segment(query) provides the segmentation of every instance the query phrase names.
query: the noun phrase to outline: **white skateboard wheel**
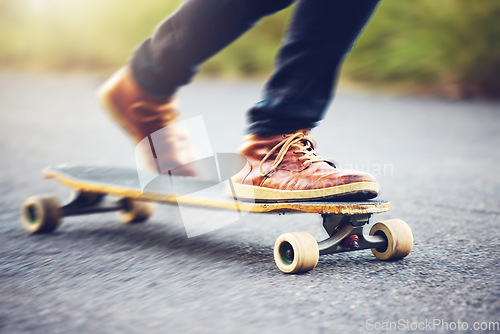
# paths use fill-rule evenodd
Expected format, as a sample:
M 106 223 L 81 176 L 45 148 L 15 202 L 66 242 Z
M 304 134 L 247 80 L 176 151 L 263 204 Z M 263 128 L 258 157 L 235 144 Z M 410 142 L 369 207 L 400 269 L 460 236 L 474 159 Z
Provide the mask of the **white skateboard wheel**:
M 401 259 L 410 254 L 413 244 L 413 236 L 410 228 L 403 220 L 397 219 L 390 220 L 379 222 L 373 225 L 370 231 L 370 235 L 383 235 L 387 240 L 387 247 L 384 249 L 372 249 L 372 253 L 380 260 L 396 260 Z
M 48 233 L 52 232 L 58 228 L 61 222 L 61 213 L 59 201 L 55 196 L 46 195 L 44 196 L 36 196 L 28 198 L 24 203 L 21 210 L 22 222 L 23 227 L 30 233 Z
M 128 224 L 141 223 L 146 221 L 154 212 L 154 204 L 128 198 L 120 199 L 124 205 L 124 209 L 120 210 L 118 213 L 121 220 L 124 224 Z
M 276 264 L 281 271 L 285 273 L 299 273 L 306 272 L 313 269 L 317 265 L 319 257 L 319 247 L 317 242 L 311 234 L 307 232 L 284 233 L 276 240 L 274 248 L 274 257 Z

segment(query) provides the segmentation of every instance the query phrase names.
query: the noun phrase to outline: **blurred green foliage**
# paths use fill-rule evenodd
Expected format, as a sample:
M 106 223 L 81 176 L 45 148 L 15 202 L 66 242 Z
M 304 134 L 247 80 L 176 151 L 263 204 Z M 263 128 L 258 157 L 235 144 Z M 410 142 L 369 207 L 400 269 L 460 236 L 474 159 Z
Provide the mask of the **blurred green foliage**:
M 500 97 L 500 0 L 384 0 L 350 55 L 343 72 L 344 77 L 361 83 L 387 83 L 399 88 L 418 92 L 439 94 L 451 97 Z M 94 69 L 115 69 L 123 64 L 137 45 L 154 31 L 155 26 L 169 13 L 173 12 L 182 0 L 148 0 L 140 2 L 133 0 L 0 0 L 0 67 L 55 70 Z M 285 10 L 264 20 L 254 29 L 206 63 L 203 68 L 203 73 L 221 75 L 263 75 L 271 72 L 273 60 L 292 10 Z
M 350 78 L 367 82 L 390 82 L 411 87 L 422 92 L 431 92 L 457 98 L 464 97 L 500 97 L 500 0 L 482 0 L 478 1 L 462 0 L 387 0 L 382 2 L 378 11 L 358 42 L 355 50 L 349 58 L 345 72 Z

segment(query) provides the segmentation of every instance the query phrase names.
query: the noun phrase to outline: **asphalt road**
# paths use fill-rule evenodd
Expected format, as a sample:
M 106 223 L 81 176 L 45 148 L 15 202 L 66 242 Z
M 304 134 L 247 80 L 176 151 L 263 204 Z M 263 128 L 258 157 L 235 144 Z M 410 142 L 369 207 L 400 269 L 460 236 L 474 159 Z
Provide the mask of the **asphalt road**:
M 397 325 L 397 329 L 433 328 L 437 332 L 475 331 L 473 326 L 494 329 L 500 322 L 499 224 L 500 220 L 500 105 L 486 102 L 451 102 L 432 99 L 340 92 L 327 117 L 314 133 L 320 152 L 345 166 L 369 171 L 376 175 L 381 185 L 380 198 L 392 201 L 392 211 L 374 217 L 379 219 L 402 218 L 412 227 L 415 243 L 411 256 L 396 262 L 383 262 L 375 259 L 369 250 L 321 257 L 316 269 L 303 275 L 285 275 L 278 270 L 273 261 L 272 246 L 276 237 L 285 232 L 306 230 L 323 239 L 320 216 L 303 214 L 271 215 L 249 215 L 229 226 L 195 238 L 187 238 L 178 209 L 171 206 L 161 206 L 150 221 L 142 225 L 122 226 L 114 214 L 67 218 L 59 230 L 50 235 L 29 235 L 21 228 L 19 209 L 25 199 L 33 194 L 54 193 L 65 199 L 70 193 L 53 181 L 41 179 L 40 170 L 46 166 L 63 163 L 135 166 L 132 144 L 101 111 L 94 98 L 94 91 L 102 78 L 98 76 L 54 76 L 0 73 L 0 333 L 362 333 Z M 244 110 L 259 98 L 260 82 L 198 81 L 181 92 L 183 117 L 203 115 L 215 152 L 235 152 L 245 125 Z M 208 211 L 205 216 L 209 225 L 211 215 Z

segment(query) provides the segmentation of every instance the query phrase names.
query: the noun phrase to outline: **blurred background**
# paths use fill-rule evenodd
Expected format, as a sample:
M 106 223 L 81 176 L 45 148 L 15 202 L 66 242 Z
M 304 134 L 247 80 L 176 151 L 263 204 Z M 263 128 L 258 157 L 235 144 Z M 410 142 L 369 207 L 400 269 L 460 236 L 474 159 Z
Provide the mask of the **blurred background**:
M 416 1 L 384 0 L 346 63 L 342 75 L 342 81 L 362 85 L 368 87 L 375 84 L 386 89 L 415 94 L 433 95 L 455 99 L 464 98 L 500 98 L 500 5 L 499 0 L 422 0 Z M 83 1 L 59 0 L 0 0 L 0 68 L 46 71 L 111 71 L 123 65 L 134 48 L 153 31 L 156 25 L 169 13 L 173 12 L 182 0 L 149 0 L 145 1 L 125 0 L 87 0 Z M 291 12 L 292 8 L 267 18 L 238 41 L 205 64 L 202 71 L 202 75 L 240 77 L 262 77 L 269 74 L 272 67 L 273 57 L 277 50 Z
M 0 0 L 0 253 L 0 333 L 333 333 L 367 333 L 366 321 L 433 320 L 468 323 L 498 324 L 500 309 L 500 203 L 500 112 L 500 0 L 383 0 L 343 68 L 340 90 L 314 135 L 319 153 L 338 162 L 339 166 L 373 173 L 381 185 L 380 198 L 391 201 L 391 211 L 373 217 L 373 222 L 401 217 L 412 227 L 415 243 L 411 255 L 400 262 L 377 262 L 368 250 L 321 257 L 317 269 L 303 275 L 282 275 L 273 263 L 273 244 L 281 233 L 305 230 L 324 240 L 320 215 L 246 215 L 237 223 L 196 238 L 187 238 L 180 211 L 174 206 L 159 206 L 148 224 L 122 226 L 114 214 L 68 217 L 59 230 L 50 235 L 27 235 L 20 225 L 20 206 L 29 196 L 54 192 L 63 202 L 69 191 L 55 182 L 41 179 L 40 170 L 59 163 L 135 167 L 134 145 L 95 101 L 95 92 L 109 74 L 123 66 L 136 46 L 154 31 L 155 26 L 178 6 L 179 0 Z M 263 20 L 260 25 L 204 65 L 201 78 L 179 92 L 183 119 L 203 115 L 214 152 L 236 152 L 246 125 L 244 112 L 258 100 L 263 81 L 269 74 L 292 8 Z M 210 225 L 219 222 L 209 211 L 201 217 Z

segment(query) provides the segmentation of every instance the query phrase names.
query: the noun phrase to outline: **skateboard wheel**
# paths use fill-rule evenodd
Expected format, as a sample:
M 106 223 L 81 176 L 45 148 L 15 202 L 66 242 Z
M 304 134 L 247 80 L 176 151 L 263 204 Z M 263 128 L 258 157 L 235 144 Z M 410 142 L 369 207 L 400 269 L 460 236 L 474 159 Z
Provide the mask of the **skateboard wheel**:
M 125 198 L 120 200 L 124 204 L 124 209 L 120 210 L 118 213 L 122 222 L 125 224 L 129 224 L 140 223 L 145 222 L 154 212 L 154 204 L 140 201 L 129 198 Z
M 401 259 L 410 254 L 413 244 L 413 236 L 410 228 L 403 220 L 397 219 L 390 220 L 379 222 L 372 226 L 370 231 L 370 235 L 383 235 L 387 240 L 387 246 L 385 249 L 375 248 L 371 249 L 373 254 L 380 260 L 396 260 Z
M 297 273 L 306 272 L 313 269 L 317 265 L 319 257 L 319 247 L 317 242 L 311 234 L 307 232 L 284 233 L 276 240 L 274 248 L 274 257 L 276 264 L 281 271 L 285 273 Z
M 58 199 L 54 196 L 46 195 L 48 196 L 37 196 L 28 198 L 24 203 L 21 210 L 22 222 L 23 227 L 30 233 L 48 233 L 52 232 L 58 228 L 61 222 L 62 215 Z

